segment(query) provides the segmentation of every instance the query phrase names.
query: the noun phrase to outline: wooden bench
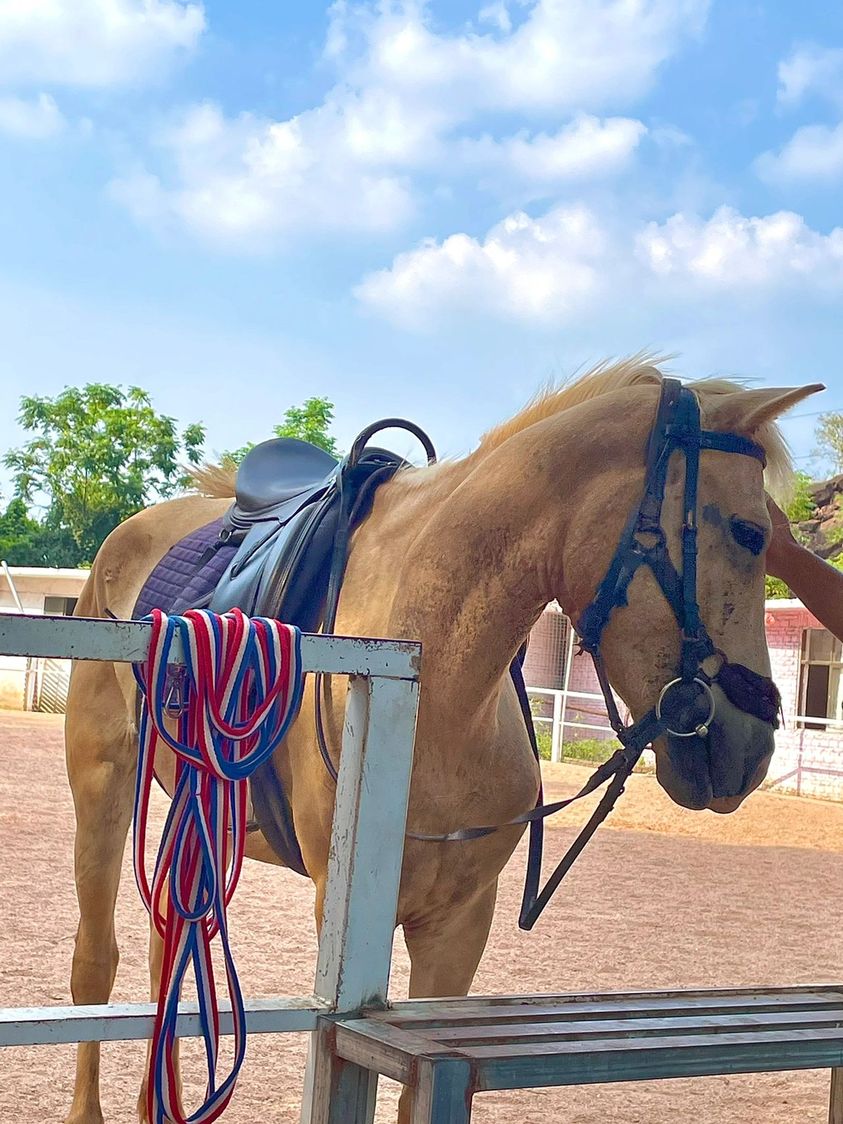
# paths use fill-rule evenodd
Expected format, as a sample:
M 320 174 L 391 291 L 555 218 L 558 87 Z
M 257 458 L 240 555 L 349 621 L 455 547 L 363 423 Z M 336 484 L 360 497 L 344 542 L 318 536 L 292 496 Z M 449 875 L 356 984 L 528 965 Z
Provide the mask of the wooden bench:
M 781 989 L 622 993 L 407 1001 L 353 1020 L 335 1022 L 335 1048 L 340 1058 L 416 1088 L 413 1124 L 463 1124 L 470 1120 L 473 1095 L 484 1091 L 742 1073 L 825 1068 L 833 1070 L 829 1124 L 843 1124 L 843 1004 L 843 985 L 836 987 L 800 987 Z

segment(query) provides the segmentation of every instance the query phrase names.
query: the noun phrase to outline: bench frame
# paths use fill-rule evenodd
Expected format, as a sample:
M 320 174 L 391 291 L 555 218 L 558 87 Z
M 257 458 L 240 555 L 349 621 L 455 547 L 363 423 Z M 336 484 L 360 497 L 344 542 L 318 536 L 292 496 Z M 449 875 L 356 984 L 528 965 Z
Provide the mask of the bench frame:
M 336 1048 L 340 1057 L 416 1089 L 412 1124 L 469 1124 L 473 1095 L 484 1091 L 819 1068 L 833 1069 L 828 1124 L 843 1124 L 843 985 L 750 990 L 745 989 L 524 996 L 411 1001 L 335 1024 Z

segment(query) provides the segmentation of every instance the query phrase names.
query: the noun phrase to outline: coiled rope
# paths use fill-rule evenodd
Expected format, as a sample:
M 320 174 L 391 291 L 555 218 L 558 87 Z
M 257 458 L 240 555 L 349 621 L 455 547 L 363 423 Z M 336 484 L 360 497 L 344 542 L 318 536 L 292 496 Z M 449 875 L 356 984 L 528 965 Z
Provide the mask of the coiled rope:
M 142 898 L 165 948 L 150 1059 L 147 1106 L 151 1124 L 212 1124 L 229 1104 L 245 1054 L 245 1008 L 230 945 L 226 911 L 240 877 L 245 844 L 248 776 L 270 756 L 286 734 L 300 706 L 303 684 L 300 630 L 267 618 L 247 618 L 237 608 L 220 616 L 200 609 L 169 617 L 156 608 L 150 617 L 152 633 L 147 662 L 134 667 L 142 698 L 133 836 L 135 877 Z M 174 1055 L 179 997 L 190 967 L 195 977 L 208 1073 L 205 1100 L 190 1116 L 182 1106 Z M 150 881 L 146 865 L 146 835 L 156 747 L 160 739 L 177 755 L 175 790 Z M 212 963 L 212 941 L 219 935 L 233 1017 L 234 1055 L 230 1071 L 220 1080 L 217 1076 L 220 1032 L 217 996 Z M 176 668 L 170 660 L 177 637 L 181 642 L 186 665 Z M 168 732 L 166 719 L 176 723 L 177 734 Z

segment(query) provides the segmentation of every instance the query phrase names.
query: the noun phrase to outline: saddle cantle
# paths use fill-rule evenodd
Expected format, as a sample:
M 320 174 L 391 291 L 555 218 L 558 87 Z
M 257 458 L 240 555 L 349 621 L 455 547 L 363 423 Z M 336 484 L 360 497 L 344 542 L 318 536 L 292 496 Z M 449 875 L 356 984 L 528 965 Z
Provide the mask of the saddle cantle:
M 236 508 L 245 520 L 267 518 L 276 512 L 283 512 L 284 507 L 298 498 L 315 495 L 326 488 L 340 467 L 340 461 L 325 450 L 301 440 L 290 438 L 275 438 L 258 444 L 247 453 L 239 467 L 236 479 Z

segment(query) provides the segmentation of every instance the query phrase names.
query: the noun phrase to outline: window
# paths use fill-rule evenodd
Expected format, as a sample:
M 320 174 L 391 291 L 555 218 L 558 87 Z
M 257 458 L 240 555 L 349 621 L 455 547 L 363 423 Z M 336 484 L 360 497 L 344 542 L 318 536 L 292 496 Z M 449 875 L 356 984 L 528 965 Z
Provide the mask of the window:
M 47 615 L 72 615 L 78 599 L 73 597 L 45 596 L 44 603 L 44 613 Z
M 830 725 L 843 725 L 843 644 L 825 629 L 806 629 L 803 633 L 802 643 L 799 706 L 802 728 L 823 730 Z M 810 722 L 810 718 L 824 719 L 829 721 Z

